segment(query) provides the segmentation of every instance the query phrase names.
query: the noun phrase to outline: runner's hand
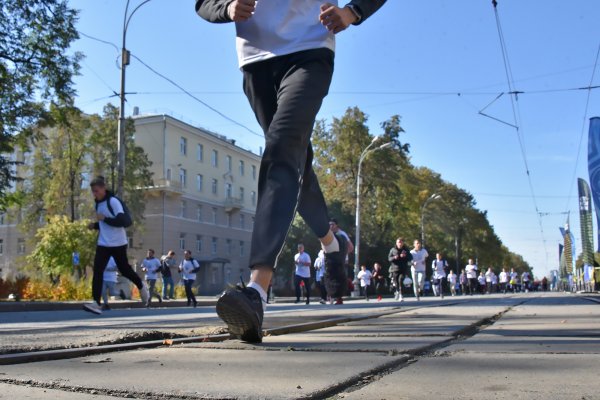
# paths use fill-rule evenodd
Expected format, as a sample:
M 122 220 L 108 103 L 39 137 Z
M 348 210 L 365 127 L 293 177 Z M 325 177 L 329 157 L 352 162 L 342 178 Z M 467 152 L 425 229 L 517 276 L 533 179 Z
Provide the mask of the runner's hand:
M 232 21 L 237 22 L 243 22 L 251 18 L 256 6 L 256 0 L 234 0 L 228 5 L 227 10 L 228 14 Z
M 345 7 L 343 8 L 338 7 L 330 3 L 325 3 L 320 6 L 321 12 L 319 18 L 320 22 L 331 32 L 336 34 L 344 30 L 349 26 L 356 21 L 356 17 L 350 9 Z

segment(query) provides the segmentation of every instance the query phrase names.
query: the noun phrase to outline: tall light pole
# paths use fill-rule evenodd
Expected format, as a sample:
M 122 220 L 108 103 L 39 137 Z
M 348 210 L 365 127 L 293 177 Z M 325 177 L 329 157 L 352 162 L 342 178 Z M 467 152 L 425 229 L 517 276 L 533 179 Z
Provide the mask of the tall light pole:
M 125 125 L 125 114 L 124 110 L 125 100 L 125 89 L 126 67 L 130 62 L 130 53 L 126 48 L 126 35 L 129 23 L 133 15 L 138 9 L 151 0 L 145 0 L 141 3 L 129 14 L 128 12 L 130 0 L 127 0 L 124 16 L 122 35 L 121 62 L 120 98 L 120 102 L 118 126 L 118 143 L 117 148 L 118 152 L 117 167 L 117 195 L 121 197 L 123 196 L 124 177 L 125 171 L 126 148 Z
M 364 149 L 359 158 L 357 178 L 356 195 L 356 205 L 355 234 L 356 235 L 355 242 L 354 278 L 354 282 L 355 292 L 357 292 L 358 284 L 358 273 L 360 269 L 359 259 L 360 247 L 360 187 L 362 183 L 362 163 L 366 157 L 371 152 L 391 147 L 394 143 L 388 142 L 373 149 L 371 148 L 382 136 L 376 136 L 366 148 Z
M 421 243 L 424 248 L 425 244 L 425 240 L 424 223 L 424 215 L 425 209 L 427 205 L 430 202 L 434 200 L 440 199 L 442 196 L 438 194 L 435 193 L 426 199 L 421 209 Z

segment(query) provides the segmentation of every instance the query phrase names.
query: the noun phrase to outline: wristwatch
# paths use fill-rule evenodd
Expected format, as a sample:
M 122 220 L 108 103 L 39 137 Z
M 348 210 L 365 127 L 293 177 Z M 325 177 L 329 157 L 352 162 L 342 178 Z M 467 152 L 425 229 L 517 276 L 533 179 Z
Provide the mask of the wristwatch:
M 355 5 L 351 4 L 347 4 L 345 7 L 349 8 L 356 18 L 355 24 L 358 23 L 362 20 L 362 15 L 358 8 Z

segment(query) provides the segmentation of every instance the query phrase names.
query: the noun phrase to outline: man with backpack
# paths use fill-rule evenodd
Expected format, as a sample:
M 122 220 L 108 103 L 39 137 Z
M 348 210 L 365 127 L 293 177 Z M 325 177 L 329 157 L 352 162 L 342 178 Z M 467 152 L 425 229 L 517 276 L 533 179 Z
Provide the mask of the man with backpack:
M 187 306 L 193 305 L 194 309 L 197 305 L 197 301 L 194 295 L 193 290 L 193 285 L 196 279 L 196 273 L 200 271 L 200 266 L 197 260 L 193 259 L 191 255 L 191 251 L 185 249 L 184 254 L 184 258 L 181 262 L 179 266 L 179 270 L 182 274 L 187 300 Z
M 92 292 L 94 302 L 83 305 L 85 311 L 100 315 L 102 311 L 100 303 L 103 285 L 103 274 L 110 258 L 113 257 L 120 273 L 138 287 L 142 303 L 147 304 L 149 297 L 149 292 L 147 287 L 133 269 L 129 263 L 127 255 L 127 248 L 128 242 L 125 228 L 131 225 L 131 217 L 127 211 L 126 206 L 106 188 L 104 177 L 98 176 L 91 181 L 90 186 L 96 205 L 96 221 L 88 225 L 88 229 L 95 229 L 99 231 L 97 244 L 93 267 Z
M 149 294 L 149 298 L 146 307 L 149 307 L 153 296 L 158 298 L 159 303 L 162 303 L 162 299 L 160 295 L 156 292 L 155 288 L 158 277 L 158 273 L 161 273 L 162 264 L 159 259 L 154 256 L 155 253 L 153 249 L 148 249 L 147 253 L 147 257 L 142 261 L 142 269 L 146 274 L 146 280 L 148 284 Z

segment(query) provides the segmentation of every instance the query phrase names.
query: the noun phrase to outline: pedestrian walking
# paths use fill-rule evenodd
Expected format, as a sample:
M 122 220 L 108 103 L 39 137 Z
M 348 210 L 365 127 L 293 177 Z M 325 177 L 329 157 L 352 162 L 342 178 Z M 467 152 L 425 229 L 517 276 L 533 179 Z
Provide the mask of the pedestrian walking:
M 337 235 L 341 235 L 346 241 L 346 253 L 344 261 L 344 273 L 348 275 L 352 281 L 354 278 L 354 272 L 353 268 L 350 268 L 349 262 L 349 258 L 350 254 L 354 251 L 354 246 L 348 234 L 340 228 L 337 219 L 331 217 L 329 224 L 330 229 L 333 233 Z
M 465 271 L 468 282 L 469 294 L 473 296 L 473 293 L 478 291 L 478 277 L 477 273 L 478 269 L 476 264 L 474 263 L 473 259 L 469 259 L 466 267 L 465 265 Z
M 482 271 L 481 270 L 477 278 L 478 284 L 478 291 L 480 294 L 484 294 L 486 291 L 486 277 L 484 272 Z
M 447 261 L 443 259 L 441 253 L 436 253 L 436 257 L 432 263 L 432 284 L 434 296 L 440 296 L 442 300 L 444 296 L 444 289 L 446 285 L 446 270 L 448 267 Z
M 171 300 L 175 298 L 174 293 L 174 289 L 173 270 L 177 268 L 177 261 L 175 258 L 176 253 L 172 250 L 169 250 L 166 255 L 161 257 L 161 273 L 163 282 L 162 293 L 162 298 L 165 300 Z
M 381 301 L 386 282 L 386 279 L 384 274 L 380 263 L 375 263 L 374 265 L 373 274 L 372 278 L 375 286 L 375 293 L 377 296 L 377 301 Z
M 357 278 L 359 279 L 360 283 L 360 293 L 367 301 L 369 300 L 368 295 L 368 293 L 369 287 L 371 283 L 372 275 L 371 271 L 367 269 L 365 265 L 361 265 L 361 269 L 358 274 Z
M 422 246 L 420 240 L 414 240 L 414 247 L 411 251 L 412 259 L 411 272 L 413 284 L 413 289 L 417 300 L 420 300 L 420 295 L 424 288 L 426 269 L 426 261 L 428 254 L 426 250 Z
M 466 295 L 467 293 L 468 288 L 469 284 L 469 281 L 466 274 L 465 269 L 461 270 L 461 274 L 459 276 L 459 281 L 461 293 L 462 295 Z
M 510 289 L 514 292 L 512 293 L 516 293 L 518 290 L 518 279 L 519 275 L 518 274 L 515 270 L 515 268 L 511 268 L 510 275 L 509 273 L 510 281 L 509 279 Z
M 193 292 L 193 286 L 197 276 L 196 275 L 200 268 L 198 261 L 193 258 L 190 250 L 184 250 L 184 258 L 181 262 L 179 266 L 179 270 L 182 274 L 182 280 L 183 278 L 187 302 L 187 306 L 191 306 L 191 305 L 195 308 L 197 305 L 197 301 L 195 296 Z
M 506 268 L 502 268 L 502 270 L 499 275 L 499 283 L 500 291 L 504 294 L 506 293 L 507 287 L 509 280 L 509 275 L 506 270 Z
M 452 269 L 450 271 L 447 277 L 447 280 L 451 296 L 455 296 L 456 294 L 457 276 Z
M 83 305 L 85 311 L 100 315 L 102 311 L 100 302 L 102 291 L 104 270 L 112 256 L 121 275 L 130 280 L 139 290 L 141 299 L 144 304 L 148 303 L 149 295 L 148 288 L 132 268 L 128 261 L 127 252 L 128 241 L 125 226 L 130 225 L 131 217 L 127 215 L 121 201 L 108 191 L 103 176 L 98 176 L 91 181 L 90 186 L 95 201 L 96 213 L 96 222 L 89 223 L 88 228 L 98 230 L 98 237 L 93 266 L 92 293 L 94 302 Z
M 391 280 L 391 284 L 394 289 L 395 300 L 403 301 L 402 289 L 404 277 L 408 276 L 409 266 L 413 258 L 409 248 L 405 245 L 403 237 L 397 238 L 395 246 L 390 249 L 388 256 L 388 260 L 390 263 L 389 272 Z
M 120 295 L 121 299 L 125 300 L 125 294 L 122 289 L 118 292 L 116 291 L 116 287 L 118 280 L 117 273 L 118 269 L 113 257 L 110 257 L 104 272 L 103 277 L 102 300 L 103 298 L 102 310 L 109 310 L 111 309 L 108 302 L 108 297 L 113 296 Z
M 327 293 L 324 280 L 325 268 L 325 258 L 323 250 L 320 250 L 316 258 L 314 263 L 315 273 L 315 280 L 320 292 L 320 304 L 326 304 L 327 300 Z
M 297 244 L 298 253 L 294 257 L 295 271 L 294 278 L 294 282 L 296 298 L 296 304 L 300 302 L 302 292 L 301 289 L 301 283 L 303 284 L 306 296 L 306 304 L 310 304 L 310 281 L 311 273 L 310 269 L 311 263 L 311 258 L 304 250 L 304 244 Z
M 526 292 L 524 293 L 528 293 L 530 288 L 530 275 L 528 271 L 524 271 L 521 276 L 521 280 L 523 288 L 523 290 Z
M 142 271 L 144 271 L 146 275 L 145 278 L 147 283 L 150 296 L 146 305 L 148 308 L 150 305 L 153 297 L 157 297 L 159 303 L 162 303 L 162 299 L 160 295 L 156 292 L 156 284 L 161 267 L 162 266 L 160 260 L 155 257 L 155 253 L 153 249 L 147 249 L 147 256 L 142 262 Z
M 491 267 L 486 271 L 485 276 L 486 292 L 487 294 L 491 294 L 496 276 Z
M 325 3 L 321 0 L 282 0 L 277 2 L 248 0 L 196 0 L 196 12 L 207 21 L 215 23 L 235 22 L 239 65 L 244 77 L 244 90 L 266 138 L 259 175 L 258 194 L 249 265 L 252 270 L 249 284 L 225 291 L 217 303 L 217 315 L 227 323 L 230 334 L 250 342 L 262 342 L 262 323 L 266 302 L 266 291 L 296 211 L 300 214 L 319 239 L 325 254 L 325 280 L 329 296 L 341 304 L 347 286 L 344 265 L 347 252 L 347 239 L 333 233 L 328 224 L 328 213 L 325 201 L 312 165 L 313 153 L 310 138 L 322 101 L 328 92 L 333 72 L 335 35 L 353 24 L 359 25 L 384 4 L 386 0 L 353 0 L 345 7 L 337 7 L 337 2 Z

